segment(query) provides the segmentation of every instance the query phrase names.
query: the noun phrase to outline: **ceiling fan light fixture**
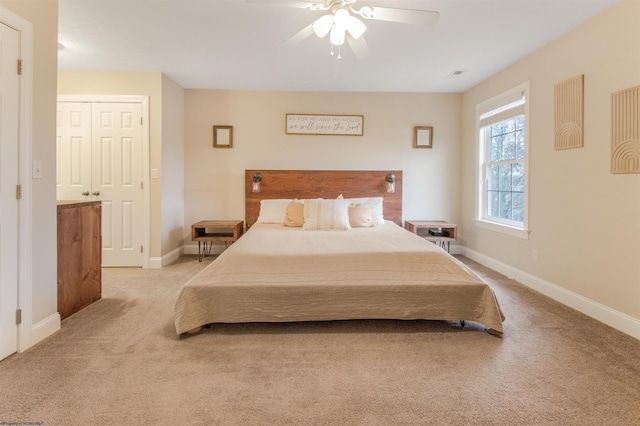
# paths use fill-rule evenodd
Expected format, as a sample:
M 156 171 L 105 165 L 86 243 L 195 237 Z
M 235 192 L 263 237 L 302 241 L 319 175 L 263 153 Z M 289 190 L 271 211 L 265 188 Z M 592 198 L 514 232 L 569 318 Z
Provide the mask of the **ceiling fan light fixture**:
M 351 16 L 347 10 L 343 8 L 336 10 L 334 14 L 334 25 L 346 30 L 349 24 L 349 19 Z
M 345 29 L 340 27 L 336 25 L 334 25 L 331 30 L 330 35 L 330 42 L 332 45 L 339 46 L 343 44 L 344 44 L 346 36 Z
M 332 15 L 325 15 L 318 19 L 312 24 L 312 28 L 315 34 L 320 38 L 324 38 L 331 30 L 334 24 L 334 19 Z
M 356 40 L 357 40 L 363 35 L 366 30 L 366 25 L 360 20 L 354 16 L 350 16 L 349 19 L 347 29 L 350 35 Z
M 364 23 L 365 19 L 426 26 L 436 25 L 440 15 L 437 11 L 418 9 L 408 9 L 395 4 L 388 7 L 356 6 L 361 0 L 243 0 L 254 3 L 276 3 L 286 6 L 306 9 L 312 11 L 325 11 L 325 15 L 315 19 L 312 24 L 305 27 L 289 39 L 286 44 L 294 44 L 304 39 L 313 33 L 319 38 L 323 38 L 329 35 L 332 56 L 335 46 L 338 51 L 338 60 L 340 57 L 340 48 L 347 40 L 357 59 L 361 59 L 367 56 L 369 52 L 369 48 L 363 36 L 368 27 Z M 388 0 L 390 4 L 395 3 Z

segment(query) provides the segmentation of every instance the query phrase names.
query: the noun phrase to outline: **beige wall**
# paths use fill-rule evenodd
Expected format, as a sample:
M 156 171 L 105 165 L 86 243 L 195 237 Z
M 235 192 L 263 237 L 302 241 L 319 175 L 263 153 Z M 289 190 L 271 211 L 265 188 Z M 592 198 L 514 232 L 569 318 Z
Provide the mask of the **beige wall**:
M 32 226 L 32 258 L 26 261 L 31 266 L 32 290 L 31 301 L 21 300 L 22 305 L 31 304 L 32 317 L 30 323 L 35 325 L 52 317 L 57 313 L 57 268 L 56 255 L 57 251 L 55 167 L 56 148 L 55 144 L 56 136 L 55 110 L 56 104 L 57 32 L 58 0 L 43 1 L 31 0 L 0 0 L 0 5 L 33 24 L 33 58 L 32 107 L 31 158 L 42 161 L 43 178 L 31 180 Z
M 149 168 L 162 169 L 162 130 L 163 117 L 162 96 L 162 74 L 153 72 L 90 72 L 58 71 L 58 94 L 71 95 L 137 95 L 149 97 L 150 120 L 149 129 Z M 162 216 L 162 183 L 160 179 L 151 179 L 150 184 L 150 257 L 159 259 L 162 255 Z
M 161 226 L 162 254 L 164 258 L 172 256 L 161 263 L 165 264 L 174 256 L 178 256 L 183 245 L 184 211 L 184 171 L 185 167 L 184 160 L 184 89 L 163 74 L 162 79 L 162 164 L 160 177 L 162 184 L 162 215 Z
M 244 169 L 334 169 L 355 170 L 402 169 L 404 178 L 404 218 L 414 218 L 458 220 L 459 205 L 460 147 L 459 117 L 461 94 L 339 93 L 311 92 L 264 92 L 197 90 L 187 89 L 185 98 L 185 244 L 190 244 L 190 224 L 205 219 L 244 219 Z M 342 114 L 364 115 L 364 136 L 305 136 L 285 134 L 285 113 Z M 413 128 L 416 124 L 434 126 L 433 149 L 413 149 Z M 233 148 L 213 148 L 212 125 L 233 125 Z
M 543 290 L 561 295 L 565 289 L 578 296 L 575 301 L 606 316 L 609 309 L 640 320 L 640 174 L 612 175 L 609 168 L 611 133 L 611 93 L 640 84 L 640 3 L 636 0 L 625 0 L 606 12 L 468 91 L 464 94 L 462 114 L 463 137 L 462 162 L 462 244 L 475 252 L 541 280 Z M 477 104 L 525 81 L 530 81 L 530 172 L 530 239 L 523 240 L 476 227 L 474 223 L 476 176 L 476 146 L 475 109 Z M 554 127 L 554 84 L 580 74 L 584 75 L 584 148 L 557 151 L 553 149 Z M 636 336 L 640 335 L 640 322 L 631 320 L 632 328 Z M 538 261 L 533 261 L 532 252 L 538 249 Z

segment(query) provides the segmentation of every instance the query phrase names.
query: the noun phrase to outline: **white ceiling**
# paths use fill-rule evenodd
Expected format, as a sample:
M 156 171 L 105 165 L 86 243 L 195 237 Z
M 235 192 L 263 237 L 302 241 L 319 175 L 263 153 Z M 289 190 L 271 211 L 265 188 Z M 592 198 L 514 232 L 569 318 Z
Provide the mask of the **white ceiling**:
M 64 70 L 139 71 L 163 73 L 185 88 L 201 88 L 247 90 L 442 92 L 462 92 L 501 70 L 615 4 L 618 0 L 358 0 L 358 6 L 367 5 L 432 10 L 440 12 L 439 23 L 431 27 L 366 20 L 367 29 L 364 35 L 371 54 L 363 59 L 356 59 L 349 47 L 343 47 L 341 61 L 329 55 L 329 41 L 312 35 L 298 44 L 282 46 L 286 41 L 325 13 L 264 3 L 250 3 L 243 0 L 59 0 L 59 68 Z M 452 79 L 451 73 L 458 70 L 465 72 Z

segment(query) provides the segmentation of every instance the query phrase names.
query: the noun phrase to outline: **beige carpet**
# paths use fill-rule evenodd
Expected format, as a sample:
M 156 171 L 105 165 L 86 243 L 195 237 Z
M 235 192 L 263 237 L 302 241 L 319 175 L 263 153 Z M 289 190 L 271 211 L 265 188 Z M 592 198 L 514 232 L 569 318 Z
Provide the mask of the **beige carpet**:
M 554 425 L 640 425 L 640 342 L 544 297 L 469 260 L 461 258 L 491 283 L 507 317 L 503 339 L 484 333 L 480 325 L 471 323 L 462 330 L 458 323 L 417 321 L 368 321 L 277 324 L 215 325 L 187 338 L 176 337 L 172 323 L 173 305 L 182 284 L 213 259 L 208 257 L 201 265 L 195 256 L 187 256 L 162 270 L 104 269 L 103 299 L 63 321 L 62 330 L 29 350 L 0 362 L 0 422 L 41 422 L 45 425 L 418 425 Z

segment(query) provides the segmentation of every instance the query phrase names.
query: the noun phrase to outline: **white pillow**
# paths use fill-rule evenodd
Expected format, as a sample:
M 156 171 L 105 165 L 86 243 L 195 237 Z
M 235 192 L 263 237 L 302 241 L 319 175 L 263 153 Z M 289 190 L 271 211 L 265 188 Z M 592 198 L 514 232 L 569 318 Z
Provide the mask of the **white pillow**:
M 307 199 L 304 203 L 304 221 L 303 230 L 350 230 L 349 219 L 349 201 L 342 199 Z
M 287 207 L 292 200 L 290 199 L 265 199 L 260 201 L 260 209 L 259 216 L 256 223 L 272 223 L 283 224 L 285 221 Z
M 363 204 L 367 206 L 371 209 L 373 225 L 376 226 L 380 225 L 384 225 L 385 222 L 383 214 L 383 197 L 365 197 L 363 198 L 353 198 L 347 199 L 352 205 L 357 204 Z M 337 198 L 342 200 L 342 194 Z
M 352 228 L 367 227 L 375 226 L 372 219 L 372 209 L 366 204 L 360 203 L 358 204 L 350 204 L 349 209 L 349 223 Z

